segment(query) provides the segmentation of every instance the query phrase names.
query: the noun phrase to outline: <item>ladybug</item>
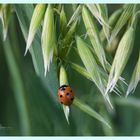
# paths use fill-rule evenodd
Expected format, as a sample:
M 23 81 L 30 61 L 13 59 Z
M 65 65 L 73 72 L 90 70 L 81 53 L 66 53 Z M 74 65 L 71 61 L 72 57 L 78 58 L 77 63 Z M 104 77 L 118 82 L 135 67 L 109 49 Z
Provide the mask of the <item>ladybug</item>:
M 66 105 L 66 106 L 70 106 L 73 102 L 74 98 L 74 93 L 69 85 L 63 85 L 59 87 L 58 92 L 58 96 L 60 103 Z

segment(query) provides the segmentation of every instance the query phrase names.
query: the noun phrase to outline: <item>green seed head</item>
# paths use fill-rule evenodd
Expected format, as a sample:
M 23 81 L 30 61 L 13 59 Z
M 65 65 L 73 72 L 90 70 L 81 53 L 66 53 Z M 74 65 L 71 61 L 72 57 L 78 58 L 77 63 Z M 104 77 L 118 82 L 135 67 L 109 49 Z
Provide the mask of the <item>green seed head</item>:
M 42 21 L 45 13 L 46 5 L 44 4 L 37 4 L 34 10 L 31 21 L 30 25 L 29 30 L 27 41 L 25 54 L 26 54 L 30 47 L 36 32 L 37 32 L 38 29 L 41 24 Z
M 109 90 L 111 92 L 116 84 L 119 78 L 123 71 L 125 66 L 132 51 L 135 33 L 134 29 L 131 26 L 126 32 L 122 38 L 119 44 L 114 58 L 113 63 L 111 67 L 111 70 L 109 75 L 109 79 L 106 91 L 106 94 Z
M 94 49 L 95 53 L 97 56 L 104 69 L 105 69 L 106 63 L 107 63 L 104 50 L 102 45 L 101 42 L 100 38 L 99 37 L 99 32 L 94 20 L 93 19 L 90 14 L 87 8 L 85 7 L 83 7 L 82 14 L 83 19 L 87 32 L 88 35 L 90 39 L 92 45 Z
M 48 70 L 49 72 L 50 63 L 52 62 L 53 56 L 54 51 L 56 46 L 56 34 L 55 29 L 54 18 L 53 9 L 51 5 L 48 5 L 47 10 L 46 9 L 44 20 L 42 32 L 41 42 L 42 44 L 42 49 L 44 62 L 45 76 L 47 72 Z

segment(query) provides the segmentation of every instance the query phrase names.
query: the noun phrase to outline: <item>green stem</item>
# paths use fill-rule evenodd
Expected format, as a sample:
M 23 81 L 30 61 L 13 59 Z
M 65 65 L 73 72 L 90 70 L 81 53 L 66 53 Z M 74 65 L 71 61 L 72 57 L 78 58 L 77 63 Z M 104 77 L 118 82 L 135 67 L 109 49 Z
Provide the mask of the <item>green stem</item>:
M 4 50 L 7 62 L 9 69 L 13 84 L 15 100 L 16 100 L 18 110 L 20 119 L 21 127 L 21 131 L 22 135 L 30 135 L 30 126 L 28 113 L 26 100 L 25 95 L 25 91 L 23 83 L 19 69 L 18 65 L 17 64 L 16 60 L 11 47 L 8 40 L 7 42 L 6 40 L 6 42 L 3 48 L 4 48 Z
M 16 53 L 18 50 L 19 43 L 16 40 L 16 35 L 18 34 L 14 33 L 15 29 L 15 22 L 11 22 L 10 27 L 9 33 L 6 40 L 3 45 L 4 51 L 8 66 L 12 81 L 13 88 L 14 92 L 15 99 L 17 104 L 17 108 L 18 110 L 20 123 L 21 129 L 21 135 L 31 135 L 31 133 L 29 117 L 28 115 L 29 115 L 27 107 L 27 104 L 26 93 L 22 77 L 22 73 L 21 73 L 19 64 L 18 62 L 20 61 L 17 57 Z M 16 48 L 13 47 L 16 46 Z

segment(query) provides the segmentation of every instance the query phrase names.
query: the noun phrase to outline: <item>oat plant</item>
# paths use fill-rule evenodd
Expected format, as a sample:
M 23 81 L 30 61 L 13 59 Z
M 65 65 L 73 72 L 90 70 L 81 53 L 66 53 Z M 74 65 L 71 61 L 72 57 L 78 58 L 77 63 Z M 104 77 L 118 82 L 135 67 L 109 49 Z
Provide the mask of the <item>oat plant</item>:
M 1 88 L 1 108 L 2 115 L 0 118 L 3 127 L 8 129 L 0 129 L 0 135 L 46 135 L 50 136 L 67 135 L 67 136 L 78 135 L 140 135 L 139 110 L 140 106 L 140 102 L 138 93 L 140 76 L 139 34 L 140 34 L 139 22 L 140 5 L 136 4 L 123 4 L 119 5 L 103 4 L 10 4 L 0 4 L 0 44 L 1 48 L 0 55 L 1 76 L 0 80 Z M 75 93 L 75 98 L 72 106 L 66 106 L 59 103 L 57 94 L 58 88 L 62 85 L 70 85 Z M 138 115 L 134 116 L 132 115 L 135 110 Z M 135 92 L 130 98 L 129 94 Z

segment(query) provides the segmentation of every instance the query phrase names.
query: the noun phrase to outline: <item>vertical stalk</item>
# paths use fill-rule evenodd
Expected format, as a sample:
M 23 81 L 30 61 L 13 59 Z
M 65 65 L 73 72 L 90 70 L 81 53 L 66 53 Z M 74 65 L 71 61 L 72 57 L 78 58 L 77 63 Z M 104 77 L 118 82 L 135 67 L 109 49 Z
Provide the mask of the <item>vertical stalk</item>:
M 30 135 L 30 125 L 29 116 L 28 112 L 27 105 L 26 93 L 23 80 L 22 77 L 21 70 L 20 72 L 20 67 L 18 63 L 19 60 L 16 57 L 16 55 L 14 49 L 15 49 L 14 46 L 16 46 L 16 48 L 17 49 L 18 49 L 19 45 L 17 41 L 16 36 L 17 34 L 15 32 L 16 31 L 15 26 L 17 24 L 11 23 L 9 33 L 6 40 L 3 44 L 4 51 L 6 59 L 10 74 L 12 81 L 13 88 L 14 92 L 14 95 L 16 102 L 19 115 L 20 124 L 21 130 L 21 135 Z M 13 21 L 12 19 L 11 21 Z M 18 51 L 16 50 L 16 52 Z M 13 31 L 14 30 L 14 33 Z
M 30 135 L 30 126 L 28 113 L 26 100 L 25 95 L 25 91 L 23 83 L 19 69 L 19 68 L 16 61 L 14 54 L 8 40 L 5 43 L 4 48 L 3 46 L 5 54 L 8 66 L 10 73 L 12 79 L 13 85 L 14 94 L 17 105 L 19 115 L 20 119 L 19 118 L 21 125 L 21 134 L 24 135 Z
M 4 50 L 6 58 L 10 73 L 11 77 L 13 81 L 13 86 L 14 94 L 17 105 L 19 115 L 21 126 L 21 131 L 22 135 L 30 135 L 30 129 L 28 113 L 27 108 L 26 100 L 25 95 L 25 91 L 22 79 L 21 80 L 21 76 L 18 65 L 17 66 L 16 60 L 11 47 L 8 41 L 7 41 L 4 46 Z

